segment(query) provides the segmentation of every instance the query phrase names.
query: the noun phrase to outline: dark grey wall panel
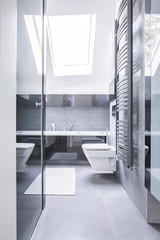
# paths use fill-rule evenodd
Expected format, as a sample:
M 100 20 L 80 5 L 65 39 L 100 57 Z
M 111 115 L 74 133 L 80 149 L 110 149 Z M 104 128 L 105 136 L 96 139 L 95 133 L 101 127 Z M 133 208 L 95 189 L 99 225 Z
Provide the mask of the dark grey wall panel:
M 78 130 L 82 131 L 84 130 L 89 131 L 96 130 L 103 131 L 110 127 L 109 118 L 109 99 L 110 95 L 64 95 L 48 95 L 46 97 L 45 122 L 46 130 L 52 129 L 52 123 L 56 123 L 56 130 L 62 130 L 67 129 L 73 124 L 72 130 Z M 40 130 L 40 108 L 36 108 L 35 101 L 40 102 L 40 95 L 21 95 L 23 96 L 17 95 L 17 130 Z
M 41 128 L 41 110 L 40 108 L 36 108 L 36 101 L 39 102 L 40 102 L 40 95 L 17 95 L 17 130 L 40 130 Z

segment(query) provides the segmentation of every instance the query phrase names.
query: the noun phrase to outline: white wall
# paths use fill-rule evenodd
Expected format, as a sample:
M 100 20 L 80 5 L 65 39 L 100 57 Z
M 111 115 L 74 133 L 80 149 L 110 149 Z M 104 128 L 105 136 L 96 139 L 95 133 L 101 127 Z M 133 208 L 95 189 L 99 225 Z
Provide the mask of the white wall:
M 109 82 L 112 81 L 110 71 L 112 71 L 111 67 L 109 67 L 113 65 L 113 59 L 112 55 L 114 51 L 114 43 L 113 45 L 114 35 L 111 43 L 110 39 L 110 35 L 116 16 L 116 1 L 114 0 L 68 0 L 46 0 L 47 4 L 47 15 L 62 15 L 85 14 L 96 14 L 96 21 L 95 44 L 93 62 L 93 73 L 89 75 L 82 75 L 70 76 L 56 77 L 54 76 L 51 64 L 51 60 L 47 52 L 47 65 L 46 88 L 46 93 L 49 94 L 105 94 L 109 93 L 113 94 L 113 91 L 109 90 Z M 24 32 L 26 28 L 24 23 L 24 19 L 22 18 L 18 25 L 19 28 L 23 27 L 23 31 L 21 32 L 24 36 L 23 37 L 23 44 L 22 41 L 18 44 L 18 57 L 22 66 L 18 70 L 18 83 L 17 94 L 37 94 L 41 92 L 41 82 L 38 78 L 36 71 L 34 59 L 27 32 Z M 29 12 L 21 0 L 19 3 L 24 12 L 21 15 Z M 32 67 L 28 67 L 30 61 L 33 61 Z M 28 53 L 26 55 L 26 48 Z M 24 40 L 26 44 L 24 46 Z M 30 56 L 28 54 L 30 51 Z
M 15 132 L 16 128 L 16 0 L 0 0 L 0 101 L 1 105 L 0 116 L 0 177 L 0 240 L 16 240 L 16 143 L 16 136 Z

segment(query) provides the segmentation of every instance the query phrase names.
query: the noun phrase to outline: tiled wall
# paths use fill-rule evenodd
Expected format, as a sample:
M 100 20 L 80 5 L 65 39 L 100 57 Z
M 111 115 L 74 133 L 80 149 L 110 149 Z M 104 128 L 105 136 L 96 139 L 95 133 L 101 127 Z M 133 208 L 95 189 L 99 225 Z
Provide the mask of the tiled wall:
M 41 110 L 40 108 L 36 108 L 36 106 L 35 102 L 38 101 L 39 103 L 40 99 L 40 95 L 29 95 L 21 96 L 17 95 L 17 130 L 40 130 L 41 122 Z
M 48 101 L 46 105 L 45 119 L 46 123 L 45 125 L 47 130 L 51 129 L 53 122 L 56 126 L 56 130 L 61 130 L 68 129 L 73 122 L 72 130 L 76 130 L 81 131 L 85 130 L 89 131 L 96 130 L 100 130 L 98 131 L 109 129 L 109 97 L 107 97 L 107 101 L 105 95 L 96 98 L 89 95 L 89 97 L 82 97 L 78 102 L 74 101 L 75 106 L 68 106 L 71 104 L 66 101 L 67 97 L 63 98 L 59 96 L 55 96 L 51 98 L 54 99 L 54 104 L 48 96 Z M 17 95 L 17 130 L 40 130 L 41 116 L 41 112 L 40 108 L 36 108 L 35 102 L 40 100 L 40 95 L 29 95 L 21 96 Z M 81 100 L 85 98 L 89 100 L 87 101 Z M 103 102 L 103 97 L 105 99 Z
M 46 110 L 46 128 L 47 130 L 51 129 L 51 124 L 53 121 L 56 125 L 56 130 L 61 130 L 68 129 L 72 123 L 74 124 L 72 128 L 72 130 L 78 130 L 83 131 L 88 130 L 106 130 L 106 128 L 109 128 L 109 107 L 48 107 Z

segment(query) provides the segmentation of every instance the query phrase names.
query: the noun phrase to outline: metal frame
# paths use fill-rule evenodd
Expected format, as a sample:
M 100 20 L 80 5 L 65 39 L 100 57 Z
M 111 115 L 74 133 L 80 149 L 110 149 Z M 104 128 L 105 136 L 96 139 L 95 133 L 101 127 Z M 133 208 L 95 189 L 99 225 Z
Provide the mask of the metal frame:
M 117 140 L 117 34 L 118 24 L 116 19 L 115 22 L 115 33 L 114 37 L 115 45 L 115 90 L 116 104 L 115 110 L 116 120 L 116 142 Z M 116 155 L 117 153 L 117 143 L 116 145 Z
M 46 0 L 42 0 L 42 81 L 41 98 L 41 164 L 42 188 L 42 199 L 41 203 L 42 209 L 43 211 L 45 204 L 44 186 L 44 168 L 44 121 L 45 123 L 44 119 L 45 115 L 44 117 L 45 111 L 44 113 L 45 105 L 44 93 L 45 89 L 45 71 L 44 73 L 45 65 L 45 55 L 44 51 L 45 47 L 45 20 L 46 4 Z

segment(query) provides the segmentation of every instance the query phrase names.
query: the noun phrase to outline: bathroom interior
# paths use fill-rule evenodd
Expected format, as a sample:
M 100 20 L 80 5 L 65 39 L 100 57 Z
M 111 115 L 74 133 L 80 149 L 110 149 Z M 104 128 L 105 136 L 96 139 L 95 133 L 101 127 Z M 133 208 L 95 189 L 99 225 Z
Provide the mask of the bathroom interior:
M 149 222 L 151 229 L 152 238 L 133 238 L 137 239 L 160 239 L 160 192 L 159 129 L 159 88 L 158 81 L 160 64 L 159 57 L 160 29 L 158 25 L 160 21 L 160 5 L 158 0 L 135 0 L 131 1 L 125 0 L 102 1 L 94 0 L 80 1 L 66 0 L 17 0 L 17 92 L 16 96 L 17 110 L 16 136 L 17 140 L 16 148 L 17 158 L 17 240 L 24 240 L 30 239 L 38 222 L 49 201 L 53 201 L 53 205 L 57 206 L 57 202 L 72 201 L 72 198 L 78 199 L 80 182 L 84 182 L 82 195 L 91 191 L 90 186 L 85 181 L 88 173 L 88 181 L 95 185 L 98 179 L 103 182 L 103 188 L 111 181 L 118 181 L 133 202 L 145 221 L 146 227 Z M 47 179 L 48 169 L 72 170 L 75 180 L 74 184 L 75 192 L 71 194 L 62 194 L 47 193 Z M 58 172 L 60 179 L 65 178 L 65 173 Z M 78 238 L 76 239 L 87 240 L 95 238 Z M 107 239 L 97 235 L 101 237 L 94 239 Z M 72 240 L 77 238 L 65 238 Z M 36 185 L 32 185 L 36 180 Z M 60 237 L 55 239 L 65 239 Z

